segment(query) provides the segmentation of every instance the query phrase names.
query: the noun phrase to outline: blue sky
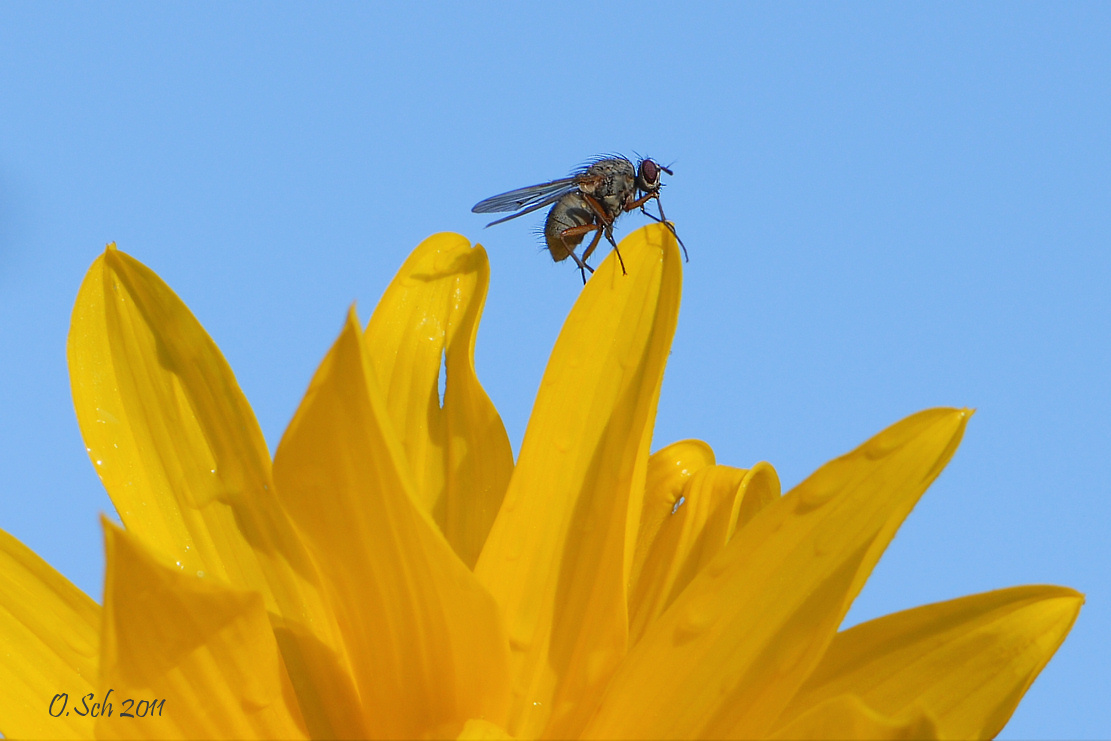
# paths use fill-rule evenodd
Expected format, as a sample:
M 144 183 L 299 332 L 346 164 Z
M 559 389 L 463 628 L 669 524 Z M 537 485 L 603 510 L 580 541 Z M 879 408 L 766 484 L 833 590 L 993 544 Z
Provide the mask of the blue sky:
M 559 177 L 595 154 L 618 151 L 674 163 L 663 201 L 690 251 L 680 323 L 662 393 L 654 447 L 688 436 L 708 440 L 721 462 L 744 467 L 770 460 L 788 486 L 894 421 L 928 405 L 977 407 L 959 453 L 904 526 L 847 619 L 851 623 L 923 603 L 1016 584 L 1057 583 L 1083 590 L 1089 599 L 1067 643 L 1035 683 L 1003 738 L 1107 738 L 1111 665 L 1109 571 L 1111 184 L 1111 4 L 721 4 L 690 8 L 651 3 L 381 6 L 244 4 L 4 4 L 0 9 L 0 347 L 0 523 L 99 600 L 104 560 L 97 512 L 112 510 L 82 447 L 64 365 L 69 314 L 84 271 L 109 240 L 155 269 L 187 302 L 228 357 L 273 449 L 353 299 L 365 319 L 411 247 L 434 231 L 459 231 L 489 250 L 493 279 L 476 351 L 479 374 L 518 448 L 548 353 L 582 282 L 570 263 L 553 264 L 534 235 L 543 213 L 486 230 L 470 205 L 502 190 Z M 636 213 L 621 219 L 619 235 L 646 222 Z

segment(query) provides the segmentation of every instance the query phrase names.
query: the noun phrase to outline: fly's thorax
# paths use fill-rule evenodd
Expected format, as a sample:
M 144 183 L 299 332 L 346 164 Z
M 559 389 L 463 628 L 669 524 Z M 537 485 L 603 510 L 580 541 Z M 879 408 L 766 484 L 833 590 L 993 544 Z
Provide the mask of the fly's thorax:
M 594 213 L 580 192 L 573 192 L 562 196 L 550 210 L 545 224 L 544 233 L 545 241 L 554 261 L 561 261 L 568 257 L 571 249 L 575 248 L 583 241 L 584 235 L 578 235 L 563 237 L 562 232 L 567 229 L 594 223 Z
M 584 173 L 584 182 L 580 184 L 580 190 L 600 203 L 611 224 L 623 211 L 626 203 L 631 201 L 636 189 L 636 170 L 629 160 L 622 158 L 609 158 L 594 163 Z

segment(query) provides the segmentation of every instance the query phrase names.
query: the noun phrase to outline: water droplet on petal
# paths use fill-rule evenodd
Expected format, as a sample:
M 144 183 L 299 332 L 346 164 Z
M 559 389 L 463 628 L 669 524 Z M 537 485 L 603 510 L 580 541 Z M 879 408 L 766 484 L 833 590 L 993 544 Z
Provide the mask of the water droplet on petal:
M 837 492 L 837 488 L 818 485 L 804 487 L 798 492 L 797 509 L 796 511 L 801 514 L 817 508 L 828 502 Z
M 568 436 L 560 434 L 552 439 L 552 446 L 560 453 L 568 453 L 573 447 L 573 442 Z
M 717 617 L 717 610 L 711 606 L 710 601 L 714 596 L 708 594 L 706 597 L 695 599 L 684 610 L 674 632 L 674 639 L 677 644 L 685 643 L 697 637 L 713 625 Z
M 803 513 L 824 505 L 850 486 L 859 475 L 857 463 L 847 456 L 828 463 L 797 487 L 797 513 Z
M 860 448 L 860 452 L 867 458 L 873 460 L 883 457 L 895 451 L 903 445 L 905 440 L 898 436 L 891 434 L 881 434 L 870 440 Z

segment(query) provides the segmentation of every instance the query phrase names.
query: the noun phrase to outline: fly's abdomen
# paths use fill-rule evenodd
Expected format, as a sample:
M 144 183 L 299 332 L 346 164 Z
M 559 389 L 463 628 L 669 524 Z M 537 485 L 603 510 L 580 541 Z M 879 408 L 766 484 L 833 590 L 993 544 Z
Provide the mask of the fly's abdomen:
M 579 192 L 573 192 L 562 197 L 552 208 L 546 220 L 544 232 L 545 240 L 554 261 L 561 261 L 567 258 L 572 250 L 583 241 L 584 234 L 562 236 L 565 230 L 593 223 L 595 215 Z

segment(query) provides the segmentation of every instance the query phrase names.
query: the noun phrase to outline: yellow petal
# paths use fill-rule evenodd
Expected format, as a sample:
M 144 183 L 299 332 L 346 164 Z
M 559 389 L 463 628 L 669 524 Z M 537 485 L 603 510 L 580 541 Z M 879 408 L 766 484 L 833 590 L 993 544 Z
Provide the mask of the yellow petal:
M 0 654 L 4 657 L 0 664 L 0 729 L 6 738 L 89 738 L 92 733 L 92 718 L 72 712 L 79 699 L 95 688 L 101 607 L 11 535 L 0 530 Z
M 940 737 L 934 720 L 919 708 L 911 708 L 897 717 L 889 717 L 876 712 L 857 697 L 849 695 L 843 695 L 825 700 L 773 734 L 771 738 L 789 740 L 803 739 L 839 741 L 844 739 L 907 740 L 935 739 Z
M 228 500 L 249 495 L 268 496 L 269 458 L 260 430 L 221 353 L 178 297 L 150 270 L 111 245 L 91 267 L 81 287 L 73 313 L 68 344 L 71 383 L 78 419 L 89 455 L 126 527 L 171 565 L 179 562 L 186 571 L 202 570 L 238 586 L 263 584 L 257 561 L 235 524 Z
M 700 440 L 682 440 L 664 447 L 649 457 L 641 516 L 630 574 L 630 584 L 636 584 L 651 546 L 663 524 L 669 519 L 686 483 L 699 469 L 716 464 L 714 454 L 709 445 Z
M 286 672 L 259 594 L 230 589 L 207 577 L 201 578 L 162 566 L 137 539 L 104 520 L 107 562 L 100 680 L 96 696 L 88 704 L 98 704 L 95 733 L 99 738 L 305 738 L 305 733 Z
M 748 471 L 726 466 L 709 466 L 696 472 L 687 482 L 668 519 L 662 526 L 651 547 L 639 579 L 631 584 L 629 596 L 630 642 L 637 642 L 644 631 L 674 600 L 706 562 L 712 559 L 726 544 L 726 536 L 735 495 Z
M 637 642 L 648 627 L 682 592 L 698 572 L 716 556 L 737 529 L 749 521 L 765 506 L 779 497 L 779 480 L 774 468 L 763 462 L 748 471 L 725 466 L 708 466 L 697 471 L 685 484 L 647 553 L 641 572 L 629 583 L 630 641 Z
M 508 740 L 512 738 L 500 727 L 481 719 L 469 719 L 457 738 L 463 741 L 495 741 Z
M 320 600 L 313 565 L 274 496 L 268 451 L 252 412 L 220 350 L 175 293 L 148 268 L 111 245 L 91 267 L 81 287 L 73 312 L 67 350 L 75 409 L 89 455 L 125 526 L 168 566 L 221 579 L 234 587 L 260 591 L 273 614 L 288 664 L 300 668 L 295 673 L 307 722 L 315 735 L 357 735 L 362 729 L 346 725 L 345 716 L 327 717 L 341 705 L 321 702 L 318 692 L 341 697 L 351 694 L 334 619 Z
M 393 431 L 384 399 L 376 384 L 357 319 L 351 311 L 342 332 L 318 370 L 275 455 L 274 473 L 279 493 L 310 544 L 325 580 L 327 597 L 341 624 L 363 707 L 366 736 L 417 737 L 428 733 L 455 736 L 470 717 L 502 725 L 508 701 L 508 648 L 495 603 L 453 551 L 427 513 L 415 503 L 402 448 Z
M 640 517 L 650 438 L 662 375 L 678 314 L 681 266 L 676 243 L 668 230 L 661 226 L 641 229 L 624 240 L 620 247 L 629 274 L 623 276 L 612 253 L 588 282 L 564 326 L 543 379 L 506 498 L 474 572 L 496 597 L 507 622 L 513 654 L 514 708 L 508 731 L 519 737 L 575 735 L 627 646 L 625 586 Z
M 730 515 L 727 532 L 727 540 L 732 539 L 737 531 L 748 523 L 765 507 L 778 499 L 781 494 L 780 482 L 776 471 L 769 463 L 760 462 L 747 472 L 733 501 L 733 509 Z
M 713 452 L 701 441 L 687 440 L 669 446 L 650 456 L 644 506 L 629 585 L 630 640 L 636 642 L 647 628 L 682 591 L 698 571 L 716 555 L 739 526 L 743 526 L 761 509 L 780 496 L 778 475 L 770 464 L 760 463 L 749 471 L 713 464 Z
M 418 504 L 430 513 L 464 563 L 473 568 L 505 492 L 513 466 L 512 452 L 502 421 L 475 375 L 474 358 L 475 339 L 489 281 L 489 267 L 484 249 L 458 235 L 444 233 L 428 238 L 410 255 L 385 292 L 366 329 L 366 346 L 394 428 L 404 448 Z M 442 407 L 439 395 L 441 364 L 446 368 L 446 380 Z
M 825 465 L 785 496 L 771 503 L 735 534 L 727 547 L 697 576 L 666 613 L 656 621 L 624 661 L 586 735 L 594 737 L 755 737 L 764 735 L 824 653 L 850 603 L 900 523 L 955 451 L 969 412 L 939 408 L 916 414 L 884 431 L 854 451 Z
M 779 721 L 786 722 L 829 698 L 849 691 L 883 714 L 895 715 L 914 704 L 928 709 L 945 738 L 992 738 L 1002 729 L 1030 684 L 1060 646 L 1077 616 L 1084 597 L 1071 589 L 1049 586 L 1027 586 L 989 592 L 907 610 L 858 625 L 837 635 L 817 668 Z

